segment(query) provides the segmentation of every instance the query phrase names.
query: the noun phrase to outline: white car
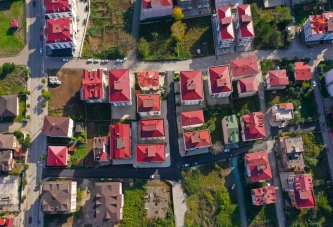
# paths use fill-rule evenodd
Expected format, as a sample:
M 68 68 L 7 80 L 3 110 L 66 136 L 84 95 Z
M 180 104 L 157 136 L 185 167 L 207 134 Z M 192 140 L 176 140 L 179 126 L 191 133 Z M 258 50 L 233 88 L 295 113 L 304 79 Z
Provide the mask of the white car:
M 95 59 L 94 58 L 94 63 L 99 63 L 100 61 L 101 60 Z
M 68 62 L 70 60 L 67 58 L 63 58 L 63 60 L 62 58 L 63 62 Z
M 224 152 L 230 152 L 230 149 L 224 149 Z
M 125 61 L 127 60 L 127 57 L 126 57 L 122 60 Z
M 184 164 L 183 167 L 185 168 L 186 167 L 190 167 L 190 164 Z
M 235 184 L 233 184 L 231 188 L 232 191 L 235 187 Z
M 43 50 L 43 48 L 40 48 L 40 53 L 42 56 Z
M 88 63 L 92 63 L 94 61 L 92 59 L 88 59 L 87 61 Z
M 101 69 L 106 73 L 108 72 L 108 69 L 106 68 Z
M 314 88 L 316 86 L 316 82 L 315 81 L 311 81 L 311 84 Z
M 150 175 L 150 178 L 153 179 L 154 179 L 154 175 Z
M 121 63 L 125 61 L 122 59 L 116 59 L 117 64 L 118 63 Z
M 101 60 L 101 63 L 108 63 L 110 61 L 108 60 Z

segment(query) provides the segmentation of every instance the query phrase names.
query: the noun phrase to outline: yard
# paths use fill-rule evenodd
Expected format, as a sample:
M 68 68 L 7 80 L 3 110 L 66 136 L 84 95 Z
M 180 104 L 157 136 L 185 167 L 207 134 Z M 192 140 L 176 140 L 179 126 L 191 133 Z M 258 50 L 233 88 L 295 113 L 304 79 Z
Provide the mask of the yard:
M 68 168 L 84 167 L 85 165 L 84 161 L 83 161 L 86 155 L 86 145 L 84 144 L 79 144 L 78 148 L 75 152 L 71 152 L 72 154 L 70 156 L 70 161 L 67 167 Z
M 0 2 L 0 12 L 1 10 L 0 19 L 0 55 L 2 56 L 18 54 L 21 49 L 23 48 L 26 43 L 26 6 L 25 1 L 6 1 Z M 10 24 L 13 19 L 17 19 L 19 27 L 15 29 L 10 28 Z
M 110 121 L 111 119 L 111 104 L 109 103 L 95 103 L 93 104 L 86 104 L 87 112 L 87 121 L 106 120 Z
M 101 0 L 92 0 L 90 3 L 90 16 L 88 25 L 84 44 L 82 54 L 82 58 L 91 58 L 110 59 L 114 59 L 122 57 L 118 48 L 118 40 L 126 33 L 130 34 L 132 27 L 133 7 L 130 0 L 115 0 L 111 1 Z
M 220 163 L 206 165 L 198 168 L 199 169 L 189 169 L 183 170 L 182 174 L 185 190 L 188 195 L 186 199 L 187 211 L 185 215 L 185 226 L 191 227 L 198 226 L 221 226 L 225 227 L 240 226 L 240 216 L 236 196 L 233 192 L 228 190 L 232 186 L 233 182 L 231 178 L 231 170 L 226 162 L 218 162 Z
M 26 82 L 28 75 L 28 70 L 24 67 L 26 66 L 16 66 L 12 64 L 6 63 L 4 64 L 9 64 L 11 68 L 10 67 L 9 71 L 4 72 L 3 67 L 0 67 L 2 73 L 0 73 L 0 95 L 6 95 L 17 94 L 22 93 L 25 89 L 26 91 Z
M 214 55 L 214 46 L 212 28 L 210 15 L 206 17 L 201 17 L 186 19 L 182 21 L 186 26 L 186 29 L 184 37 L 177 47 L 171 37 L 171 27 L 173 23 L 173 20 L 159 20 L 153 23 L 145 24 L 140 24 L 139 33 L 139 38 L 144 38 L 148 42 L 149 48 L 149 52 L 148 56 L 141 59 L 142 60 L 171 60 L 192 58 L 197 56 L 197 49 L 201 50 L 201 56 Z
M 253 95 L 255 96 L 247 97 L 243 98 L 233 99 L 232 109 L 232 113 L 237 115 L 237 116 L 239 119 L 242 115 L 253 112 L 257 112 L 260 111 L 260 106 L 259 99 L 258 95 Z

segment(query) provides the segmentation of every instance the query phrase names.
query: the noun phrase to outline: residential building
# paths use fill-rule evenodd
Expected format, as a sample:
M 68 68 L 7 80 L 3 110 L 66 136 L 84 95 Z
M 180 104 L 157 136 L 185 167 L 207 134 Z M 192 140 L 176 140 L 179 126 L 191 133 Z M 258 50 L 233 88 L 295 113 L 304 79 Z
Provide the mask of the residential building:
M 303 25 L 304 36 L 305 38 L 305 42 L 328 43 L 332 43 L 333 41 L 333 12 L 324 12 L 324 13 L 317 15 L 310 15 L 309 17 Z
M 188 132 L 184 133 L 184 138 L 185 150 L 188 151 L 194 151 L 192 150 L 207 148 L 211 146 L 211 142 L 210 131 L 208 130 L 202 130 L 198 131 Z
M 180 115 L 182 128 L 184 129 L 195 128 L 202 126 L 205 123 L 204 118 L 203 110 L 195 110 L 197 111 L 182 112 Z
M 266 84 L 266 89 L 268 90 L 272 90 L 285 89 L 288 84 L 289 86 L 289 80 L 285 69 L 281 70 L 273 70 L 269 71 L 265 78 Z
M 4 219 L 0 219 L 0 226 L 3 227 L 12 227 L 13 225 L 13 219 L 7 218 L 2 218 Z
M 102 136 L 104 137 L 94 137 L 93 150 L 94 156 L 94 160 L 102 164 L 104 163 L 108 163 L 110 161 L 109 148 L 109 142 L 107 136 Z
M 180 0 L 182 10 L 191 10 L 192 8 L 192 1 L 190 0 Z
M 297 82 L 301 82 L 305 81 L 310 80 L 312 79 L 312 75 L 310 66 L 304 62 L 295 62 L 294 75 L 296 83 Z
M 226 6 L 228 7 L 222 7 L 217 9 L 217 17 L 214 17 L 214 22 L 215 20 L 217 30 L 216 31 L 217 35 L 216 36 L 218 39 L 218 47 L 221 48 L 228 48 L 232 46 L 235 38 L 234 29 L 232 19 L 231 6 Z
M 330 97 L 333 97 L 333 69 L 332 69 L 328 72 L 327 72 L 324 78 L 325 78 L 325 81 L 328 93 L 329 93 Z
M 209 94 L 211 98 L 217 98 L 228 97 L 232 92 L 232 88 L 231 81 L 229 73 L 229 67 L 226 65 L 222 66 L 208 67 L 208 84 Z
M 197 0 L 198 6 L 198 8 L 199 10 L 204 8 L 208 8 L 209 6 L 209 0 Z
M 145 19 L 161 17 L 167 16 L 171 16 L 173 13 L 172 8 L 173 10 L 173 2 L 170 0 L 143 0 L 142 3 L 142 9 L 141 16 L 141 20 L 145 20 Z
M 110 125 L 110 151 L 111 159 L 127 159 L 131 158 L 131 131 L 130 124 L 113 124 L 115 125 Z
M 42 133 L 43 134 L 50 137 L 57 137 L 72 138 L 73 136 L 74 121 L 68 117 L 59 117 L 49 116 L 45 116 L 44 118 L 44 122 L 43 126 Z
M 152 119 L 148 120 L 141 120 L 140 123 L 140 130 L 141 138 L 144 140 L 161 139 L 165 139 L 165 138 L 164 119 Z
M 306 209 L 315 207 L 315 200 L 313 192 L 313 187 L 312 178 L 311 174 L 302 174 L 300 175 L 293 175 L 289 176 L 288 181 L 289 190 L 288 193 L 291 200 L 292 206 L 296 207 L 298 209 L 302 209 L 306 208 Z
M 232 74 L 232 79 L 234 80 L 238 80 L 239 78 L 255 76 L 258 72 L 259 74 L 259 69 L 256 56 L 254 55 L 246 57 L 237 59 L 230 61 L 230 67 Z
M 262 151 L 258 152 L 245 154 L 244 158 L 245 162 L 246 174 L 248 178 L 252 183 L 255 182 L 259 182 L 272 179 L 272 174 L 267 151 Z
M 15 136 L 12 134 L 0 134 L 0 149 L 11 150 L 12 150 L 18 147 L 18 143 Z
M 55 167 L 63 166 L 67 166 L 70 158 L 69 159 L 68 148 L 65 146 L 48 146 L 47 165 L 50 166 L 57 166 Z
M 160 78 L 159 73 L 158 71 L 138 71 L 137 74 L 138 85 L 139 85 L 141 90 L 144 91 L 148 91 L 153 90 L 151 91 L 156 91 L 160 89 L 159 78 Z
M 75 51 L 77 44 L 76 39 L 78 39 L 78 35 L 77 32 L 78 28 L 76 22 L 77 21 L 70 18 L 60 18 L 58 19 L 47 19 L 46 22 L 46 26 L 44 30 L 45 38 L 45 42 L 46 46 L 53 50 L 56 49 L 61 49 L 70 48 Z
M 13 155 L 11 150 L 0 150 L 0 174 L 7 173 L 11 172 L 12 168 L 14 168 L 15 160 L 13 159 Z
M 2 95 L 4 96 L 0 96 L 0 117 L 15 117 L 19 115 L 19 100 L 17 95 Z
M 109 70 L 109 102 L 114 106 L 128 106 L 132 105 L 131 78 L 130 73 L 128 69 L 118 69 L 116 70 Z
M 262 139 L 266 137 L 266 134 L 264 124 L 264 116 L 262 112 L 254 112 L 247 114 L 243 115 L 240 119 L 240 122 L 242 130 L 241 133 L 243 142 L 244 141 L 248 141 Z
M 281 104 L 277 104 L 272 107 L 272 114 L 273 120 L 277 122 L 284 121 L 288 121 L 293 119 L 294 117 L 293 111 L 294 109 L 293 103 L 283 103 Z
M 180 74 L 180 82 L 181 104 L 184 105 L 198 105 L 202 103 L 203 99 L 203 90 L 202 75 L 201 70 L 196 70 L 192 71 L 181 71 Z
M 161 115 L 161 101 L 160 94 L 138 94 L 137 97 L 137 111 L 141 117 L 152 116 L 157 116 Z
M 95 69 L 93 70 L 83 70 L 82 83 L 82 88 L 81 86 L 80 94 L 81 100 L 85 101 L 89 103 L 97 103 L 106 102 L 107 98 L 106 91 L 106 79 L 102 69 Z
M 123 217 L 124 196 L 122 193 L 122 183 L 118 182 L 95 182 L 95 192 L 96 192 L 94 201 L 95 203 L 94 209 L 95 209 L 94 219 L 94 223 L 107 223 L 111 225 L 119 223 L 119 222 Z
M 273 186 L 268 186 L 266 187 L 259 188 L 253 189 L 251 189 L 252 201 L 253 205 L 259 206 L 264 205 L 275 203 L 276 203 L 276 196 L 275 187 Z
M 161 162 L 165 162 L 166 158 L 165 149 L 165 144 L 140 144 L 136 145 L 136 162 L 141 163 L 150 163 Z
M 48 19 L 52 19 L 69 18 L 73 18 L 74 21 L 76 18 L 77 11 L 76 6 L 76 2 L 71 0 L 44 0 L 43 11 L 44 9 L 45 18 Z
M 236 115 L 228 115 L 230 116 L 225 116 L 222 120 L 222 127 L 224 144 L 231 144 L 238 143 L 239 141 L 239 128 L 238 121 Z
M 238 46 L 245 46 L 250 45 L 252 41 L 255 36 L 254 31 L 253 22 L 252 18 L 251 5 L 247 4 L 248 5 L 238 5 L 237 8 L 236 16 L 234 18 L 235 29 L 236 33 Z
M 45 181 L 42 186 L 41 201 L 41 211 L 45 214 L 68 214 L 76 211 L 76 204 L 77 186 L 77 182 L 73 181 Z
M 257 77 L 250 77 L 248 78 L 243 78 L 239 79 L 237 83 L 238 95 L 241 99 L 241 97 L 246 97 L 255 95 L 258 91 L 258 84 L 256 78 Z
M 304 146 L 302 137 L 294 137 L 296 138 L 288 137 L 280 137 L 279 139 L 281 151 L 281 159 L 283 168 L 288 169 L 304 170 L 305 166 L 304 157 L 303 152 L 304 154 Z

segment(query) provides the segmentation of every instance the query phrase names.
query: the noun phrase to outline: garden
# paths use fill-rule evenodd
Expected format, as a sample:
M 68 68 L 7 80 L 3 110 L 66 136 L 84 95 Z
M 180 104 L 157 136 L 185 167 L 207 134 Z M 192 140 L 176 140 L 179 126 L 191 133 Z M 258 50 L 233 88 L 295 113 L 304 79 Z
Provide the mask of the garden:
M 233 99 L 232 109 L 232 113 L 237 115 L 236 116 L 239 118 L 243 115 L 248 113 L 261 111 L 260 108 L 259 98 L 258 95 L 256 95 L 252 96 L 243 98 Z

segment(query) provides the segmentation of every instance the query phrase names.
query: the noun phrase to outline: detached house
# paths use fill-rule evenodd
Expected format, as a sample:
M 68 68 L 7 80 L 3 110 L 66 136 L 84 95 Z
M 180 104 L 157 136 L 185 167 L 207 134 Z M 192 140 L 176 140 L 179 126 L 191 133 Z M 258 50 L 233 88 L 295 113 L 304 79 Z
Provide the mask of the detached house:
M 329 43 L 332 43 L 333 39 L 333 12 L 324 12 L 324 13 L 317 15 L 310 15 L 306 22 L 303 24 L 303 28 L 305 40 L 305 42 Z
M 77 12 L 76 5 L 76 1 L 70 0 L 44 0 L 43 10 L 44 10 L 45 15 L 46 19 L 50 19 L 69 18 L 73 18 L 75 21 Z
M 4 96 L 0 96 L 0 117 L 15 117 L 19 115 L 19 100 L 17 95 L 2 95 Z
M 248 77 L 250 78 L 245 78 L 239 79 L 237 83 L 238 95 L 240 97 L 246 97 L 255 95 L 258 91 L 258 86 L 257 82 L 256 77 Z
M 303 152 L 304 154 L 304 146 L 302 137 L 290 138 L 292 137 L 280 137 L 279 139 L 280 143 L 281 153 L 282 158 L 281 158 L 283 168 L 288 169 L 296 169 L 303 170 L 305 166 L 304 157 Z
M 291 200 L 292 206 L 296 207 L 298 209 L 307 209 L 315 207 L 315 199 L 313 191 L 313 185 L 312 178 L 311 174 L 300 174 L 302 175 L 297 175 L 289 176 L 288 181 L 289 190 L 288 193 Z
M 244 158 L 244 162 L 246 170 L 246 174 L 249 179 L 252 183 L 254 182 L 258 182 L 267 180 L 272 179 L 272 174 L 270 165 L 268 157 L 267 151 L 262 151 L 258 152 L 246 154 L 245 154 Z
M 201 70 L 196 70 L 192 71 L 182 71 L 180 72 L 180 76 L 181 104 L 184 105 L 198 105 L 202 103 L 203 99 L 203 90 L 202 75 Z
M 132 105 L 131 83 L 131 79 L 130 74 L 128 69 L 120 69 L 116 70 L 109 70 L 109 102 L 114 106 L 128 106 Z
M 242 130 L 241 134 L 242 136 L 242 140 L 244 141 L 248 141 L 262 139 L 266 137 L 266 135 L 264 125 L 264 116 L 262 112 L 254 112 L 252 113 L 247 114 L 243 115 L 240 119 L 240 122 Z
M 285 89 L 288 84 L 289 86 L 289 80 L 285 69 L 281 70 L 275 70 L 269 71 L 267 75 L 266 76 L 266 89 L 268 90 L 272 90 Z
M 16 138 L 13 134 L 0 134 L 0 149 L 8 150 L 12 150 L 18 147 L 18 144 Z
M 291 120 L 295 117 L 294 116 L 293 112 L 294 108 L 293 103 L 283 103 L 281 104 L 277 104 L 272 107 L 272 116 L 274 121 L 277 122 L 283 122 Z
M 141 90 L 144 91 L 148 91 L 153 90 L 151 91 L 156 91 L 160 89 L 159 78 L 159 72 L 157 71 L 139 71 L 141 72 L 137 72 L 138 85 L 139 85 Z
M 166 158 L 165 151 L 165 144 L 140 144 L 136 145 L 136 162 L 141 163 L 148 163 L 161 162 L 165 162 Z
M 145 20 L 145 19 L 161 17 L 166 16 L 171 16 L 172 14 L 173 4 L 171 0 L 143 0 L 142 3 L 141 20 Z
M 255 36 L 254 31 L 253 22 L 252 18 L 251 5 L 247 4 L 248 5 L 238 5 L 237 8 L 236 16 L 234 18 L 235 29 L 237 37 L 237 40 L 238 46 L 246 46 L 250 44 Z
M 0 175 L 4 173 L 8 173 L 12 171 L 12 168 L 14 168 L 15 160 L 14 158 L 13 160 L 13 154 L 11 150 L 0 150 Z
M 268 186 L 266 187 L 259 188 L 253 189 L 251 189 L 252 201 L 253 205 L 259 206 L 264 205 L 275 203 L 276 203 L 276 196 L 275 187 L 273 186 Z
M 131 158 L 131 129 L 129 124 L 117 124 L 113 125 L 110 125 L 110 154 L 112 159 L 127 159 Z
M 240 78 L 255 76 L 259 71 L 257 60 L 256 56 L 254 55 L 248 57 L 237 59 L 230 61 L 230 66 L 233 80 L 237 80 Z
M 45 116 L 44 121 L 42 132 L 45 135 L 51 137 L 57 137 L 72 138 L 73 136 L 74 121 L 71 119 L 67 117 L 59 117 L 49 116 Z
M 239 142 L 239 130 L 238 121 L 236 115 L 228 115 L 230 116 L 225 116 L 222 120 L 222 127 L 224 144 L 234 144 Z
M 95 69 L 93 70 L 83 70 L 82 83 L 82 87 L 80 91 L 80 94 L 81 100 L 85 101 L 89 103 L 106 102 L 107 97 L 106 96 L 106 83 L 104 74 L 102 69 Z
M 296 83 L 305 81 L 310 80 L 312 79 L 312 75 L 310 66 L 304 62 L 295 62 L 294 74 L 295 80 Z
M 197 131 L 184 133 L 184 138 L 185 150 L 188 151 L 193 151 L 193 150 L 206 148 L 211 146 L 211 142 L 210 131 L 208 130 L 200 130 L 202 131 Z
M 161 113 L 161 103 L 160 94 L 140 94 L 138 95 L 137 96 L 137 111 L 141 117 L 152 116 L 159 116 Z
M 215 98 L 228 97 L 232 92 L 232 88 L 231 81 L 229 73 L 229 68 L 226 64 L 225 66 L 221 66 L 211 67 L 208 68 L 208 85 L 210 97 Z
M 105 136 L 101 137 L 94 137 L 93 150 L 94 156 L 94 160 L 102 164 L 107 163 L 110 161 L 109 148 L 109 142 L 107 137 Z
M 183 112 L 180 114 L 182 128 L 185 129 L 194 128 L 199 127 L 203 125 L 205 121 L 204 122 L 204 117 L 203 110 L 199 110 L 195 111 Z
M 66 166 L 68 165 L 69 159 L 68 148 L 65 146 L 48 146 L 48 150 L 47 163 L 48 166 L 54 166 L 58 167 L 62 166 Z
M 224 7 L 218 8 L 217 12 L 218 16 L 214 18 L 217 25 L 217 30 L 218 44 L 219 48 L 231 47 L 233 44 L 235 37 L 233 23 L 232 19 L 231 6 L 226 6 L 228 7 Z
M 141 120 L 140 123 L 140 130 L 141 138 L 144 140 L 161 139 L 165 139 L 165 138 L 164 119 L 153 119 L 149 120 Z

